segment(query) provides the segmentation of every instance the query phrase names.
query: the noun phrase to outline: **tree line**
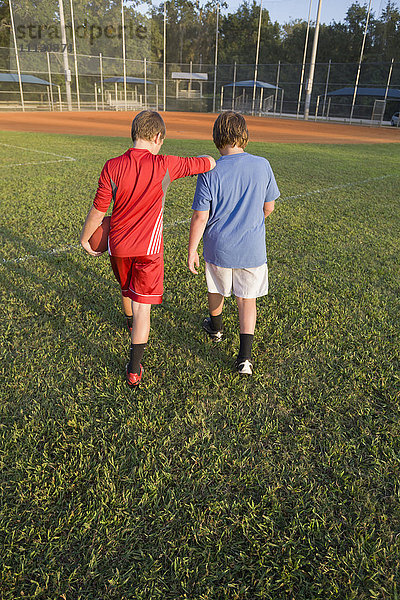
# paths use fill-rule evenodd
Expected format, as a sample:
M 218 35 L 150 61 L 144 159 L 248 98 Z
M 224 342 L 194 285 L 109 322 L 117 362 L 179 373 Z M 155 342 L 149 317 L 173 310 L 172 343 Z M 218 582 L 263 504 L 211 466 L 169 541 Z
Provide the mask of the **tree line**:
M 210 0 L 203 4 L 198 0 L 166 0 L 167 30 L 167 63 L 178 63 L 213 64 L 214 60 L 217 13 L 217 0 Z M 260 9 L 259 2 L 245 0 L 235 12 L 228 12 L 226 3 L 220 3 L 218 60 L 220 64 L 254 64 Z M 354 2 L 348 9 L 343 21 L 321 24 L 317 58 L 319 62 L 358 63 L 367 14 L 367 5 Z M 120 0 L 74 0 L 75 14 L 75 26 L 88 33 L 78 40 L 78 52 L 92 54 L 102 50 L 106 55 L 121 56 L 121 41 L 118 36 L 102 38 L 90 34 L 89 27 L 97 34 L 103 24 L 108 22 L 109 30 L 115 23 L 115 33 L 120 19 Z M 259 60 L 260 64 L 275 64 L 279 62 L 297 64 L 302 63 L 307 25 L 307 21 L 298 19 L 282 24 L 272 22 L 268 10 L 264 8 L 262 12 L 261 40 Z M 393 0 L 388 0 L 380 15 L 371 13 L 366 40 L 364 62 L 387 62 L 400 59 L 400 12 Z M 144 52 L 152 61 L 161 61 L 163 57 L 163 22 L 164 4 L 150 7 L 146 15 L 131 3 L 125 9 L 127 20 L 135 21 L 148 34 L 147 42 L 135 31 L 127 45 L 127 57 L 142 59 Z M 58 3 L 41 0 L 14 0 L 13 3 L 27 21 L 45 17 L 47 23 L 59 24 Z M 12 43 L 8 0 L 0 0 L 0 46 L 9 47 Z M 64 0 L 67 24 L 69 18 L 69 2 Z M 314 34 L 314 23 L 310 29 L 310 43 Z M 308 60 L 311 52 L 311 42 L 308 49 Z M 106 40 L 106 52 L 102 47 Z

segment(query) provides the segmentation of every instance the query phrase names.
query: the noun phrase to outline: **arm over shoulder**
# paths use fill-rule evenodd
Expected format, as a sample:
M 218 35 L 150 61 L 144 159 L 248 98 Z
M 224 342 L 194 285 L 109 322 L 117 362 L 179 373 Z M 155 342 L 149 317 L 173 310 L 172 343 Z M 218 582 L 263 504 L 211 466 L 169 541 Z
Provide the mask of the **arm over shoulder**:
M 215 160 L 210 156 L 186 158 L 174 156 L 166 156 L 167 164 L 171 179 L 171 181 L 180 178 L 192 175 L 195 175 L 206 172 L 215 167 Z

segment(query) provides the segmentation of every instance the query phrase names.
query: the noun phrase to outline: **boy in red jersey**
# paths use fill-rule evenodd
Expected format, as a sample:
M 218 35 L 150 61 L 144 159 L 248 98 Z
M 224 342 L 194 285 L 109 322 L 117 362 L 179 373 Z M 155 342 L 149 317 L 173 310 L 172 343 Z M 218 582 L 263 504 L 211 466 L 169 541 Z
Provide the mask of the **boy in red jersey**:
M 89 242 L 91 236 L 101 223 L 112 200 L 113 204 L 109 237 L 109 252 L 112 268 L 121 287 L 123 310 L 132 328 L 130 358 L 126 372 L 127 384 L 135 388 L 141 381 L 143 370 L 141 362 L 150 331 L 150 305 L 162 303 L 164 266 L 163 261 L 163 213 L 166 191 L 170 182 L 176 179 L 209 171 L 215 166 L 215 160 L 210 156 L 187 158 L 159 155 L 166 131 L 163 119 L 157 112 L 146 110 L 138 114 L 132 122 L 132 135 L 133 147 L 122 155 L 106 162 L 101 173 L 95 199 L 86 219 L 81 236 L 81 244 L 88 253 L 94 256 L 99 254 L 92 251 Z

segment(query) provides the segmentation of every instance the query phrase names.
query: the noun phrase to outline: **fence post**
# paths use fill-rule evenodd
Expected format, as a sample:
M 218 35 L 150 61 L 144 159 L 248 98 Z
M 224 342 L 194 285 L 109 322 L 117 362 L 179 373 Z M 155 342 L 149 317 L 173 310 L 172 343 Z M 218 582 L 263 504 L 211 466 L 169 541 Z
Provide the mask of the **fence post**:
M 94 86 L 95 98 L 95 110 L 98 111 L 98 107 L 97 94 L 97 85 L 95 82 Z
M 316 104 L 315 115 L 314 120 L 317 121 L 318 111 L 319 108 L 320 98 L 322 96 L 318 95 Z
M 101 88 L 101 93 L 102 109 L 104 112 L 104 91 L 103 72 L 103 68 L 102 53 L 99 53 L 100 66 L 100 70 Z
M 60 85 L 56 86 L 58 87 L 59 106 L 60 112 L 64 111 L 63 110 L 62 104 L 61 91 Z
M 386 87 L 384 100 L 385 104 L 385 108 L 382 112 L 380 123 L 379 127 L 380 126 L 382 126 L 384 115 L 386 107 L 386 103 L 388 94 L 391 77 L 393 68 L 394 60 L 394 58 L 392 58 Z
M 235 60 L 234 65 L 234 71 L 233 80 L 232 99 L 232 110 L 234 110 L 235 102 L 235 94 L 236 80 L 236 76 L 237 64 Z
M 277 99 L 278 93 L 279 80 L 280 74 L 280 69 L 281 61 L 279 61 L 277 69 L 277 73 L 276 86 L 274 102 L 274 116 L 276 112 Z
M 322 116 L 324 116 L 326 103 L 327 94 L 329 81 L 331 66 L 331 58 L 329 61 L 327 76 L 325 88 L 324 98 L 322 112 Z
M 49 85 L 50 89 L 51 106 L 51 110 L 54 111 L 54 102 L 53 98 L 52 81 L 50 63 L 49 52 L 46 52 L 47 58 L 48 70 L 48 74 L 50 86 Z
M 147 60 L 145 56 L 144 58 L 144 105 L 147 110 Z

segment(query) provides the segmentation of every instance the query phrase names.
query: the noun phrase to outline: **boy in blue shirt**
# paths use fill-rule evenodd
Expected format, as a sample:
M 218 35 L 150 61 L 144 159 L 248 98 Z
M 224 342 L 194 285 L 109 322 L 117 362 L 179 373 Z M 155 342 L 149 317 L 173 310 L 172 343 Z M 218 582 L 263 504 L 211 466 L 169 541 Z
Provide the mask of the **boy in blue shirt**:
M 244 117 L 238 113 L 229 110 L 219 115 L 213 126 L 213 140 L 221 155 L 213 171 L 199 175 L 192 208 L 194 212 L 191 220 L 188 255 L 188 267 L 195 275 L 199 266 L 198 245 L 203 236 L 203 255 L 206 262 L 205 271 L 208 290 L 209 317 L 204 318 L 202 327 L 213 340 L 220 341 L 223 337 L 222 311 L 225 297 L 229 297 L 233 291 L 238 305 L 240 332 L 240 347 L 236 362 L 236 369 L 240 374 L 249 375 L 253 374 L 252 347 L 257 314 L 256 299 L 268 293 L 268 275 L 265 236 L 265 219 L 274 209 L 274 203 L 280 194 L 269 162 L 265 159 L 245 152 L 248 141 L 248 131 Z

